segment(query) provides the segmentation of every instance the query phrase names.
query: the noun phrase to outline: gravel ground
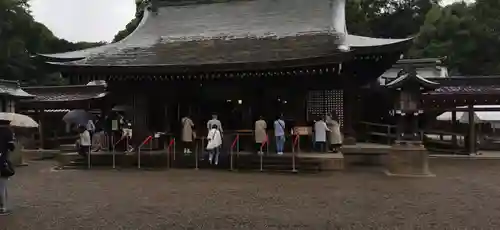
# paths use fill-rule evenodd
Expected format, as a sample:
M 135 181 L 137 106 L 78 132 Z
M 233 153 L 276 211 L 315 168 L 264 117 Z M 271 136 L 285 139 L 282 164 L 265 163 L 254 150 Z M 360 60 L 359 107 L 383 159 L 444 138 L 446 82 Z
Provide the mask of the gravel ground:
M 346 171 L 316 175 L 286 175 L 184 170 L 156 171 L 114 171 L 110 170 L 72 171 L 51 171 L 52 162 L 31 162 L 30 166 L 20 169 L 11 182 L 10 193 L 14 211 L 12 215 L 0 218 L 0 230 L 21 230 L 134 229 L 163 229 L 167 230 L 184 229 L 218 229 L 222 230 L 241 229 L 451 229 L 500 229 L 500 161 L 444 160 L 432 160 L 432 168 L 437 177 L 421 179 L 390 178 L 381 173 L 381 168 L 350 168 Z

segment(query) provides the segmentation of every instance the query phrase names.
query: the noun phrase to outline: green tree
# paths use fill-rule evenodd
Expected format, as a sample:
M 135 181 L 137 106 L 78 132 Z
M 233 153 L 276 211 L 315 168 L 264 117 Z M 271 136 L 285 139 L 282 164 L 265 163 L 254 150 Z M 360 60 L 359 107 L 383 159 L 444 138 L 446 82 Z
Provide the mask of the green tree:
M 71 51 L 103 44 L 101 43 L 72 43 L 62 39 L 55 37 L 51 31 L 41 23 L 35 22 L 29 11 L 28 0 L 0 0 L 0 78 L 15 80 L 19 80 L 24 83 L 37 85 L 44 84 L 51 84 L 55 82 L 64 82 L 60 79 L 56 79 L 54 76 L 46 73 L 41 66 L 37 66 L 32 62 L 31 55 L 39 53 L 54 53 Z

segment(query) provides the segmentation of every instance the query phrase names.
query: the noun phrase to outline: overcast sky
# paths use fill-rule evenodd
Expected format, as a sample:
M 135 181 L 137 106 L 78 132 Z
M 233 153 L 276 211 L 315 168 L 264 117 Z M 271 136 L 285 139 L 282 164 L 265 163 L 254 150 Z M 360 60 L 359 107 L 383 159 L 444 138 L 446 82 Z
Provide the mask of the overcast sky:
M 126 24 L 135 16 L 135 0 L 30 0 L 33 17 L 38 21 L 46 25 L 56 36 L 73 42 L 82 41 L 96 42 L 101 41 L 111 41 L 116 33 L 125 28 Z M 442 0 L 444 5 L 459 0 Z

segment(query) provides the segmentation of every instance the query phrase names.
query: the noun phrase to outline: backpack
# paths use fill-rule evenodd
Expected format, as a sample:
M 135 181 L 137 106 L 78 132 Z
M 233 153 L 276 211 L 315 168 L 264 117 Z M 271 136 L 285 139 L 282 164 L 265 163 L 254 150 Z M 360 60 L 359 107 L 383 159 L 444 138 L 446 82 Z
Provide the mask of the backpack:
M 0 164 L 0 177 L 4 178 L 8 178 L 14 175 L 15 175 L 15 171 L 13 165 L 12 167 L 12 163 L 8 160 L 5 160 L 4 162 Z

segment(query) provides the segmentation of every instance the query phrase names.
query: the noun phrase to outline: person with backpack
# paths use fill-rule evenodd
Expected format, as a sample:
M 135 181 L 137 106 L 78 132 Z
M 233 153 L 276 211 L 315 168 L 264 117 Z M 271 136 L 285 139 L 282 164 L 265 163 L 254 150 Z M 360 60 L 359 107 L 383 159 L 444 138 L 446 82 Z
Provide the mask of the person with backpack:
M 218 163 L 220 152 L 220 148 L 222 145 L 222 136 L 220 131 L 217 126 L 217 125 L 214 124 L 209 132 L 207 136 L 208 143 L 206 147 L 207 152 L 208 150 L 209 156 L 209 163 L 211 164 L 218 165 Z
M 7 183 L 10 177 L 12 177 L 15 173 L 13 166 L 9 159 L 9 153 L 15 149 L 14 140 L 14 135 L 10 127 L 10 121 L 0 120 L 0 215 L 5 215 L 10 214 L 7 204 Z
M 285 123 L 281 114 L 274 123 L 274 129 L 276 141 L 276 150 L 278 155 L 283 155 L 285 142 Z

